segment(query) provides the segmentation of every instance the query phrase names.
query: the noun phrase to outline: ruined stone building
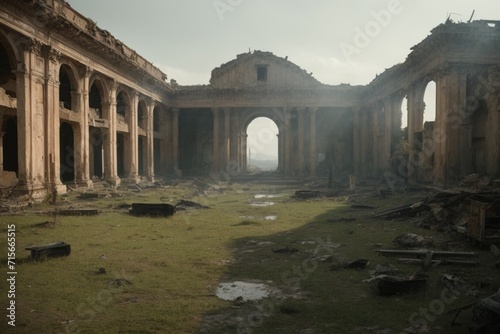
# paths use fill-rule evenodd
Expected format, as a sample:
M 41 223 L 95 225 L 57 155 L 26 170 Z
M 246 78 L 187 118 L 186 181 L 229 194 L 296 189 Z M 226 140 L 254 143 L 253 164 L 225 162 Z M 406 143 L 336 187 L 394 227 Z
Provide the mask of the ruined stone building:
M 90 188 L 97 177 L 115 185 L 123 181 L 136 181 L 141 177 L 152 179 L 156 176 L 207 174 L 222 178 L 246 172 L 246 128 L 252 120 L 261 116 L 271 118 L 279 128 L 279 173 L 291 176 L 315 176 L 331 167 L 338 173 L 370 177 L 383 175 L 395 182 L 405 179 L 442 185 L 452 184 L 470 173 L 500 177 L 500 21 L 446 22 L 433 29 L 430 35 L 414 47 L 404 62 L 387 69 L 366 86 L 324 85 L 293 63 L 269 52 L 254 51 L 243 54 L 213 70 L 209 86 L 179 86 L 144 58 L 61 0 L 3 0 L 0 6 L 0 170 L 15 172 L 19 182 L 14 191 L 38 197 L 53 191 L 64 192 L 67 184 Z M 434 122 L 423 122 L 425 88 L 430 81 L 436 82 L 436 118 Z M 407 148 L 401 151 L 401 113 L 408 107 Z

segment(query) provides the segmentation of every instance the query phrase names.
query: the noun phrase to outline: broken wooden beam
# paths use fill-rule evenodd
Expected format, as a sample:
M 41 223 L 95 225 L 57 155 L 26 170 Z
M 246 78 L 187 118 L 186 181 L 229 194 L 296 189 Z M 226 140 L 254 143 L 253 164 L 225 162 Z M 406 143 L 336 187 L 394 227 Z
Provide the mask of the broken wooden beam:
M 374 214 L 373 217 L 376 218 L 385 217 L 389 217 L 405 215 L 414 214 L 420 211 L 427 209 L 427 207 L 422 200 L 419 202 L 406 204 L 401 206 L 391 208 Z
M 375 250 L 381 255 L 411 255 L 425 257 L 431 251 L 434 256 L 443 257 L 475 257 L 479 255 L 474 252 L 463 252 L 441 251 L 434 251 L 428 250 L 422 249 L 424 250 Z
M 476 261 L 463 260 L 449 259 L 433 259 L 435 260 L 430 260 L 430 263 L 434 265 L 435 264 L 447 264 L 466 265 L 477 265 L 480 263 Z M 415 264 L 426 265 L 427 259 L 404 258 L 399 258 L 398 261 L 403 263 L 410 264 Z

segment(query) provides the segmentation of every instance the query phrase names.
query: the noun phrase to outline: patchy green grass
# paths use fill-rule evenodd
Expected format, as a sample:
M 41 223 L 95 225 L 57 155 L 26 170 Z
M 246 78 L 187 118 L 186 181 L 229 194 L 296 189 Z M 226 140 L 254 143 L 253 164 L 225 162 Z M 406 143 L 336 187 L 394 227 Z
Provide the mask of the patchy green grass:
M 93 217 L 56 217 L 43 213 L 55 207 L 39 205 L 22 215 L 0 216 L 2 236 L 6 240 L 8 224 L 16 224 L 17 261 L 16 292 L 16 329 L 8 328 L 4 315 L 0 327 L 0 333 L 233 333 L 248 331 L 255 333 L 372 333 L 374 325 L 380 329 L 389 328 L 397 333 L 410 326 L 409 321 L 425 323 L 431 327 L 430 333 L 468 333 L 465 327 L 449 327 L 453 316 L 443 314 L 474 299 L 462 291 L 455 300 L 444 303 L 439 277 L 445 273 L 459 275 L 473 283 L 483 282 L 482 296 L 492 294 L 500 285 L 497 274 L 492 272 L 494 259 L 491 254 L 459 239 L 452 244 L 448 243 L 449 236 L 418 228 L 406 220 L 376 220 L 371 218 L 372 210 L 351 210 L 344 197 L 299 201 L 290 198 L 294 189 L 276 186 L 228 185 L 223 194 L 196 197 L 192 188 L 172 187 L 138 193 L 124 192 L 124 196 L 84 202 L 69 194 L 58 206 L 99 207 L 101 215 Z M 433 267 L 425 272 L 431 277 L 431 286 L 427 291 L 416 295 L 381 297 L 374 294 L 369 284 L 362 281 L 370 277 L 368 271 L 378 264 L 393 264 L 410 275 L 419 267 L 397 263 L 396 258 L 380 257 L 375 252 L 378 242 L 391 249 L 394 237 L 411 232 L 433 236 L 437 247 L 480 252 L 481 267 L 473 268 L 454 266 Z M 214 293 L 219 282 L 237 280 L 263 281 L 281 290 L 281 295 L 239 305 L 218 299 Z M 207 205 L 210 209 L 180 211 L 170 218 L 134 217 L 115 207 L 121 204 L 136 202 L 165 202 L 173 204 L 183 198 Z M 68 257 L 48 259 L 40 262 L 30 261 L 24 247 L 62 241 L 71 244 L 72 252 Z M 375 197 L 358 198 L 361 202 L 377 205 L 379 210 L 422 198 L 424 193 L 379 199 Z M 340 269 L 331 271 L 331 267 L 337 263 L 357 259 L 370 259 L 369 268 L 362 270 Z M 6 249 L 1 254 L 1 292 L 6 290 Z M 275 205 L 259 207 L 250 206 L 250 201 L 272 201 Z M 281 253 L 272 251 L 280 247 L 294 248 L 299 252 Z M 284 194 L 274 198 L 254 199 L 256 194 Z M 457 319 L 466 324 L 470 319 L 470 309 Z M 317 255 L 332 255 L 331 262 L 319 262 Z M 2 292 L 1 309 L 6 310 L 8 302 Z M 275 215 L 277 220 L 265 220 L 268 215 Z M 338 218 L 357 218 L 349 223 Z M 106 269 L 105 275 L 98 272 L 101 267 Z

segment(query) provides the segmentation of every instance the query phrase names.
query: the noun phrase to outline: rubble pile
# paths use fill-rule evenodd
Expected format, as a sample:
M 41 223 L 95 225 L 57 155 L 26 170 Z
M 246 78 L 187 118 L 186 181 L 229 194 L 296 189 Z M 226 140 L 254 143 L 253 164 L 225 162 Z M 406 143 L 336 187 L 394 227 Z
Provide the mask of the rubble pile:
M 442 230 L 452 229 L 468 236 L 484 244 L 491 244 L 500 241 L 500 188 L 496 187 L 497 181 L 491 182 L 487 179 L 469 176 L 457 188 L 437 191 L 434 195 L 415 202 L 388 209 L 374 214 L 373 218 L 382 218 L 411 217 L 415 224 L 424 228 Z

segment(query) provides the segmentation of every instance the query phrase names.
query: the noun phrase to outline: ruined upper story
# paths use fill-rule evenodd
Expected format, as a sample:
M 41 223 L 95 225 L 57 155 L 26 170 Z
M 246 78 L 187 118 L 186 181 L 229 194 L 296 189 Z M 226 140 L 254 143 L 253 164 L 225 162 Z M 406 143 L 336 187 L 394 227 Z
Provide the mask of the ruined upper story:
M 83 63 L 101 65 L 110 69 L 114 72 L 152 89 L 168 91 L 171 87 L 166 81 L 168 76 L 135 51 L 116 38 L 108 31 L 98 27 L 95 22 L 79 13 L 63 0 L 1 0 L 0 5 L 0 30 L 3 26 L 19 34 L 18 39 L 30 39 L 53 46 L 65 55 Z
M 364 103 L 370 103 L 402 90 L 406 90 L 413 83 L 422 79 L 435 80 L 436 76 L 446 71 L 449 66 L 460 66 L 465 72 L 469 69 L 476 73 L 481 68 L 500 65 L 500 21 L 488 20 L 480 20 L 464 23 L 455 23 L 449 20 L 431 30 L 430 34 L 423 40 L 411 48 L 411 51 L 404 62 L 395 65 L 375 77 L 366 87 L 363 97 Z

